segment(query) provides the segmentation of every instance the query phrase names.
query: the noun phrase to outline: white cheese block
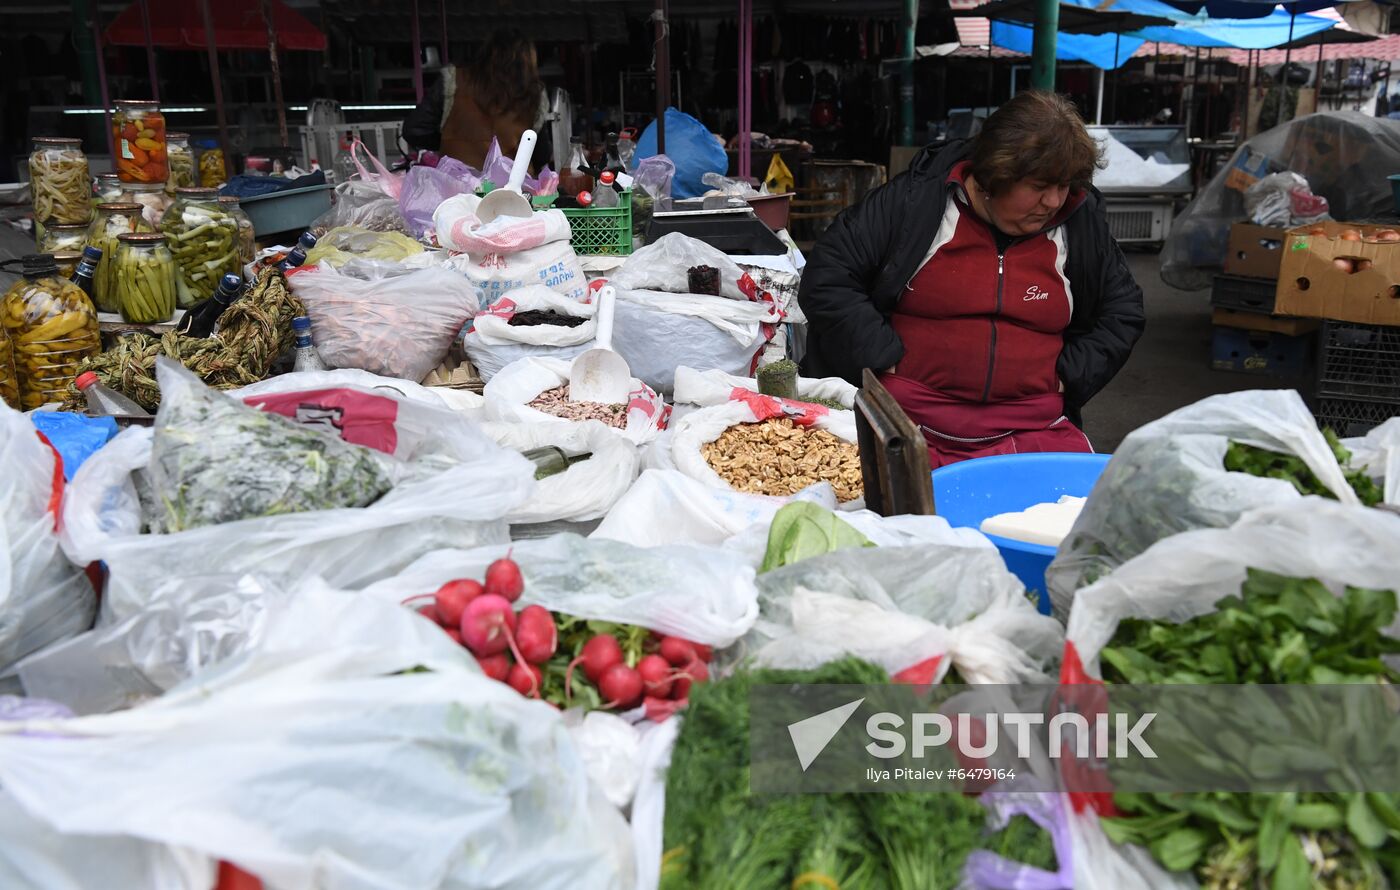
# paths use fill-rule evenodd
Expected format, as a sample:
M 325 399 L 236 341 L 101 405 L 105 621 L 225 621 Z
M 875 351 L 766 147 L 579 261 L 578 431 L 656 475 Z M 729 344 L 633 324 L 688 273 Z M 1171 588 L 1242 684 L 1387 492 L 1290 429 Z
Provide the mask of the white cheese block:
M 1070 532 L 1087 498 L 1064 495 L 1057 502 L 1037 504 L 1021 512 L 997 514 L 982 521 L 980 529 L 984 534 L 995 535 L 1019 541 L 1056 547 Z

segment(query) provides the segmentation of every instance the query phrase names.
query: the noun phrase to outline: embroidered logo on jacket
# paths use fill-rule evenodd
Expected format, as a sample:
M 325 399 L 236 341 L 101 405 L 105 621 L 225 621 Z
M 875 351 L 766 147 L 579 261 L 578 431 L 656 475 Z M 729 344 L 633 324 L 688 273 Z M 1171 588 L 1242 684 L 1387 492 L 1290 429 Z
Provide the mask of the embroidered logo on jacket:
M 1050 294 L 1039 289 L 1038 285 L 1031 285 L 1027 290 L 1023 300 L 1027 302 L 1032 301 L 1046 300 L 1050 299 Z

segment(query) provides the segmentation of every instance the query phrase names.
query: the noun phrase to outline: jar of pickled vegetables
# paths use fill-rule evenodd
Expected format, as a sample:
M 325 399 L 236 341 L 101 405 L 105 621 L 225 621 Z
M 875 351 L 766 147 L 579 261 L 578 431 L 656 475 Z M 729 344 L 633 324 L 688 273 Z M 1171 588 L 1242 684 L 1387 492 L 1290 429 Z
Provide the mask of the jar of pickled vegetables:
M 219 201 L 237 222 L 239 233 L 239 246 L 240 262 L 245 266 L 250 264 L 254 261 L 256 253 L 256 237 L 253 223 L 251 219 L 241 207 L 239 198 L 235 196 L 220 196 Z
M 116 102 L 116 110 L 112 118 L 117 171 L 122 182 L 164 183 L 168 176 L 165 121 L 157 102 L 146 100 L 126 100 Z
M 99 353 L 101 349 L 96 308 L 78 286 L 59 276 L 52 257 L 47 255 L 29 255 L 18 261 L 22 277 L 5 295 L 0 304 L 0 321 L 13 346 L 21 410 L 31 410 L 65 398 L 82 361 Z
M 46 226 L 57 224 L 84 224 L 91 220 L 91 201 L 92 187 L 87 159 L 81 148 L 81 140 L 49 137 L 39 137 L 34 140 L 34 147 L 29 162 L 35 219 Z
M 221 148 L 214 147 L 204 150 L 199 159 L 200 186 L 212 188 L 217 187 L 227 181 L 225 156 Z
M 144 217 L 142 205 L 133 202 L 127 203 L 117 202 L 98 205 L 96 218 L 88 230 L 86 245 L 101 248 L 103 254 L 94 277 L 94 294 L 98 310 L 104 312 L 119 312 L 117 292 L 115 259 L 118 247 L 118 237 L 125 234 L 155 231 Z
M 52 255 L 60 277 L 71 280 L 82 258 L 82 252 L 57 252 Z
M 196 186 L 194 156 L 189 143 L 189 133 L 167 132 L 167 161 L 169 169 L 169 175 L 166 181 L 166 191 L 173 196 L 175 188 Z
M 118 236 L 118 249 L 114 262 L 117 300 L 124 321 L 145 324 L 164 322 L 172 316 L 176 307 L 176 268 L 164 235 L 156 233 L 131 233 Z
M 164 183 L 127 183 L 116 201 L 123 203 L 133 202 L 142 205 L 145 219 L 154 228 L 159 227 L 167 211 L 175 202 L 174 196 L 167 194 Z
M 241 274 L 242 270 L 239 253 L 237 221 L 219 202 L 216 190 L 209 188 L 179 188 L 175 203 L 165 214 L 160 229 L 165 236 L 178 268 L 177 283 L 177 302 L 180 308 L 187 309 L 212 296 L 223 274 Z
M 122 193 L 123 186 L 117 173 L 104 173 L 97 176 L 96 196 L 93 204 L 109 203 L 117 201 Z
M 14 361 L 13 347 L 3 325 L 0 325 L 0 401 L 14 409 L 19 410 L 20 405 L 18 379 Z
M 84 223 L 75 225 L 64 225 L 45 227 L 39 234 L 37 238 L 37 253 L 80 252 L 85 244 L 89 225 Z

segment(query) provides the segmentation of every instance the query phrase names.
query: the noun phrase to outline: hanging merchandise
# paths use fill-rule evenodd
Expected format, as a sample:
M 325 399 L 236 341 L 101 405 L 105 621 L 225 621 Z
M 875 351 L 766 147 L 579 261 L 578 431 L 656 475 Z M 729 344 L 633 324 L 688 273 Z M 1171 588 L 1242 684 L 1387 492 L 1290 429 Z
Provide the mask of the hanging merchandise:
M 0 318 L 14 347 L 21 408 L 31 410 L 49 403 L 63 401 L 69 394 L 80 363 L 101 351 L 96 310 L 86 295 L 72 282 L 61 278 L 51 256 L 33 255 L 3 265 L 17 266 L 22 276 L 8 291 L 0 304 Z

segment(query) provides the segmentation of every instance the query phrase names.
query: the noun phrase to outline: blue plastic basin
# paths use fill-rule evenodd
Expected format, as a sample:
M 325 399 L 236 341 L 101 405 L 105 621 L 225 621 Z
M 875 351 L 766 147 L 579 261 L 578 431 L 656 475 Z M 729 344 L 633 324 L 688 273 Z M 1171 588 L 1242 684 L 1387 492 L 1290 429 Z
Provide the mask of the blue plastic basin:
M 1056 501 L 1062 495 L 1083 497 L 1089 494 L 1111 455 L 1075 453 L 1030 453 L 972 459 L 940 468 L 932 473 L 935 508 L 952 526 L 978 529 L 983 520 L 997 514 L 1022 511 L 1036 504 Z M 1054 547 L 1017 541 L 990 534 L 989 539 L 998 547 L 1008 567 L 1029 590 L 1039 591 L 1039 609 L 1048 615 L 1051 610 L 1044 574 L 1056 552 Z

